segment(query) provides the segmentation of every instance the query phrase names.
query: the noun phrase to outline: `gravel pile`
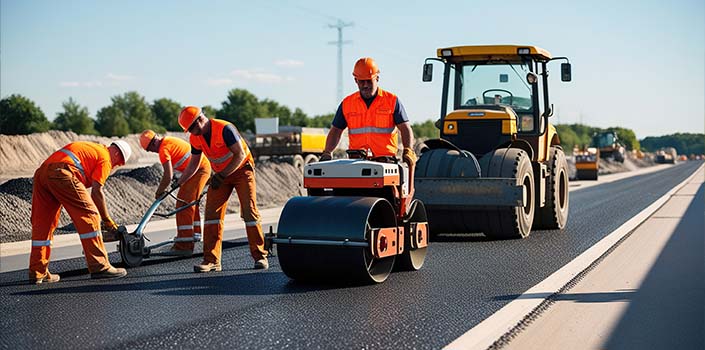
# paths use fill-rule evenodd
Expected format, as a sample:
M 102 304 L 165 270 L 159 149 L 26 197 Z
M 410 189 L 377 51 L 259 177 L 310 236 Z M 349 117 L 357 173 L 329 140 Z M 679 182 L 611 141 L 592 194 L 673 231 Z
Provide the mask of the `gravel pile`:
M 110 214 L 118 224 L 137 224 L 144 214 L 154 201 L 154 193 L 161 179 L 163 172 L 161 165 L 155 163 L 153 166 L 120 170 L 108 178 L 104 188 L 104 192 Z M 4 243 L 31 239 L 31 212 L 32 178 L 16 178 L 0 184 L 0 243 Z M 265 161 L 256 165 L 256 172 L 258 204 L 261 209 L 283 205 L 291 197 L 300 195 L 301 174 L 292 165 L 283 162 Z M 75 229 L 65 210 L 62 210 L 60 220 L 56 234 L 74 233 Z M 227 213 L 235 213 L 239 211 L 239 202 L 234 191 L 228 206 Z M 163 201 L 158 212 L 167 212 L 174 208 L 175 200 L 170 197 Z M 202 213 L 205 206 L 205 197 L 201 205 Z

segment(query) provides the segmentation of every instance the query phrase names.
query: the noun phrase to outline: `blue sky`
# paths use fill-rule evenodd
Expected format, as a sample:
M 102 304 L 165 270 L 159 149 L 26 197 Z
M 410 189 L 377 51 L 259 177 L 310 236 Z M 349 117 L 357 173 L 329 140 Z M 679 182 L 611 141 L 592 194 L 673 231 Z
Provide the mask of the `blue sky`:
M 337 107 L 337 47 L 327 43 L 337 39 L 337 30 L 327 27 L 340 19 L 355 25 L 344 29 L 344 39 L 353 41 L 343 48 L 344 95 L 356 91 L 351 72 L 357 57 L 374 56 L 381 69 L 381 86 L 399 95 L 413 123 L 438 118 L 440 99 L 440 70 L 433 83 L 421 83 L 421 69 L 424 58 L 434 56 L 436 48 L 457 45 L 494 44 L 528 44 L 540 46 L 556 56 L 568 56 L 573 66 L 573 82 L 565 84 L 556 80 L 550 95 L 557 111 L 553 123 L 582 123 L 598 127 L 621 126 L 633 129 L 639 138 L 679 132 L 703 132 L 705 127 L 705 2 L 693 0 L 651 1 L 594 0 L 571 4 L 564 1 L 445 1 L 442 6 L 420 1 L 359 2 L 259 0 L 255 1 L 182 1 L 178 0 L 68 1 L 0 0 L 0 96 L 20 93 L 36 102 L 51 121 L 69 96 L 88 108 L 92 116 L 101 108 L 110 104 L 110 97 L 134 90 L 145 96 L 149 102 L 166 96 L 183 104 L 220 106 L 231 88 L 245 88 L 261 98 L 270 98 L 294 109 L 298 107 L 311 116 L 334 112 Z M 558 64 L 554 64 L 554 77 L 558 76 Z

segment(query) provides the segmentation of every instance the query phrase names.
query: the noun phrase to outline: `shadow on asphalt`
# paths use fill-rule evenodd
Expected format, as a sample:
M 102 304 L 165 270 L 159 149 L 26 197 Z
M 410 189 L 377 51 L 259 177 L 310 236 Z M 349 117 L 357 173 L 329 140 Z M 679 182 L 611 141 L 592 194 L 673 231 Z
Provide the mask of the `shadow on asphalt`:
M 632 300 L 637 290 L 635 289 L 628 289 L 617 292 L 593 293 L 573 293 L 567 292 L 564 294 L 540 293 L 534 293 L 519 295 L 516 294 L 494 297 L 493 300 L 498 301 L 496 300 L 510 301 L 518 299 L 550 299 L 554 301 L 573 301 L 579 303 L 597 303 L 608 302 L 627 301 Z
M 246 295 L 268 295 L 293 294 L 352 286 L 353 285 L 299 283 L 289 280 L 282 272 L 256 272 L 241 274 L 229 274 L 228 271 L 205 274 L 161 274 L 156 276 L 164 278 L 178 277 L 173 279 L 154 281 L 130 281 L 145 278 L 145 276 L 130 278 L 129 276 L 121 279 L 96 281 L 85 280 L 63 281 L 53 285 L 51 287 L 13 293 L 10 295 L 34 296 L 39 295 L 117 293 L 136 291 L 151 291 L 153 295 L 178 296 Z M 186 275 L 194 277 L 179 278 Z

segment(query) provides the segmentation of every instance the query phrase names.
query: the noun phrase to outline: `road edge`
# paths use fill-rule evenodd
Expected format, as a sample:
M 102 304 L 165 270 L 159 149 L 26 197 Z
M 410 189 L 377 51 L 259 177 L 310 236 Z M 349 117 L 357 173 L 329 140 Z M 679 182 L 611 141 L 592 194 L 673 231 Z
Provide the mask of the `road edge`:
M 524 327 L 523 322 L 527 317 L 546 308 L 546 303 L 550 296 L 561 291 L 591 268 L 629 234 L 661 207 L 679 190 L 695 177 L 705 165 L 700 165 L 694 172 L 683 181 L 675 186 L 660 198 L 591 247 L 545 279 L 534 286 L 490 316 L 444 347 L 444 349 L 486 349 L 491 347 L 504 336 L 517 328 Z M 525 295 L 544 295 L 544 298 L 521 298 Z

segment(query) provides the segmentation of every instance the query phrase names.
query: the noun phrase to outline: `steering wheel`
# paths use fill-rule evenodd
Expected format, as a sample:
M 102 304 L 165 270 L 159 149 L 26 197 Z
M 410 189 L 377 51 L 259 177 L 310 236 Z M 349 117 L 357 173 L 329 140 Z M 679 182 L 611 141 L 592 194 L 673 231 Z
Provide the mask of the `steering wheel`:
M 502 92 L 508 94 L 509 100 L 509 105 L 512 105 L 513 103 L 513 95 L 510 91 L 502 89 L 487 89 L 489 90 L 485 90 L 482 95 L 483 97 L 483 103 L 486 99 L 486 94 L 490 92 Z M 494 96 L 491 97 L 494 98 Z

